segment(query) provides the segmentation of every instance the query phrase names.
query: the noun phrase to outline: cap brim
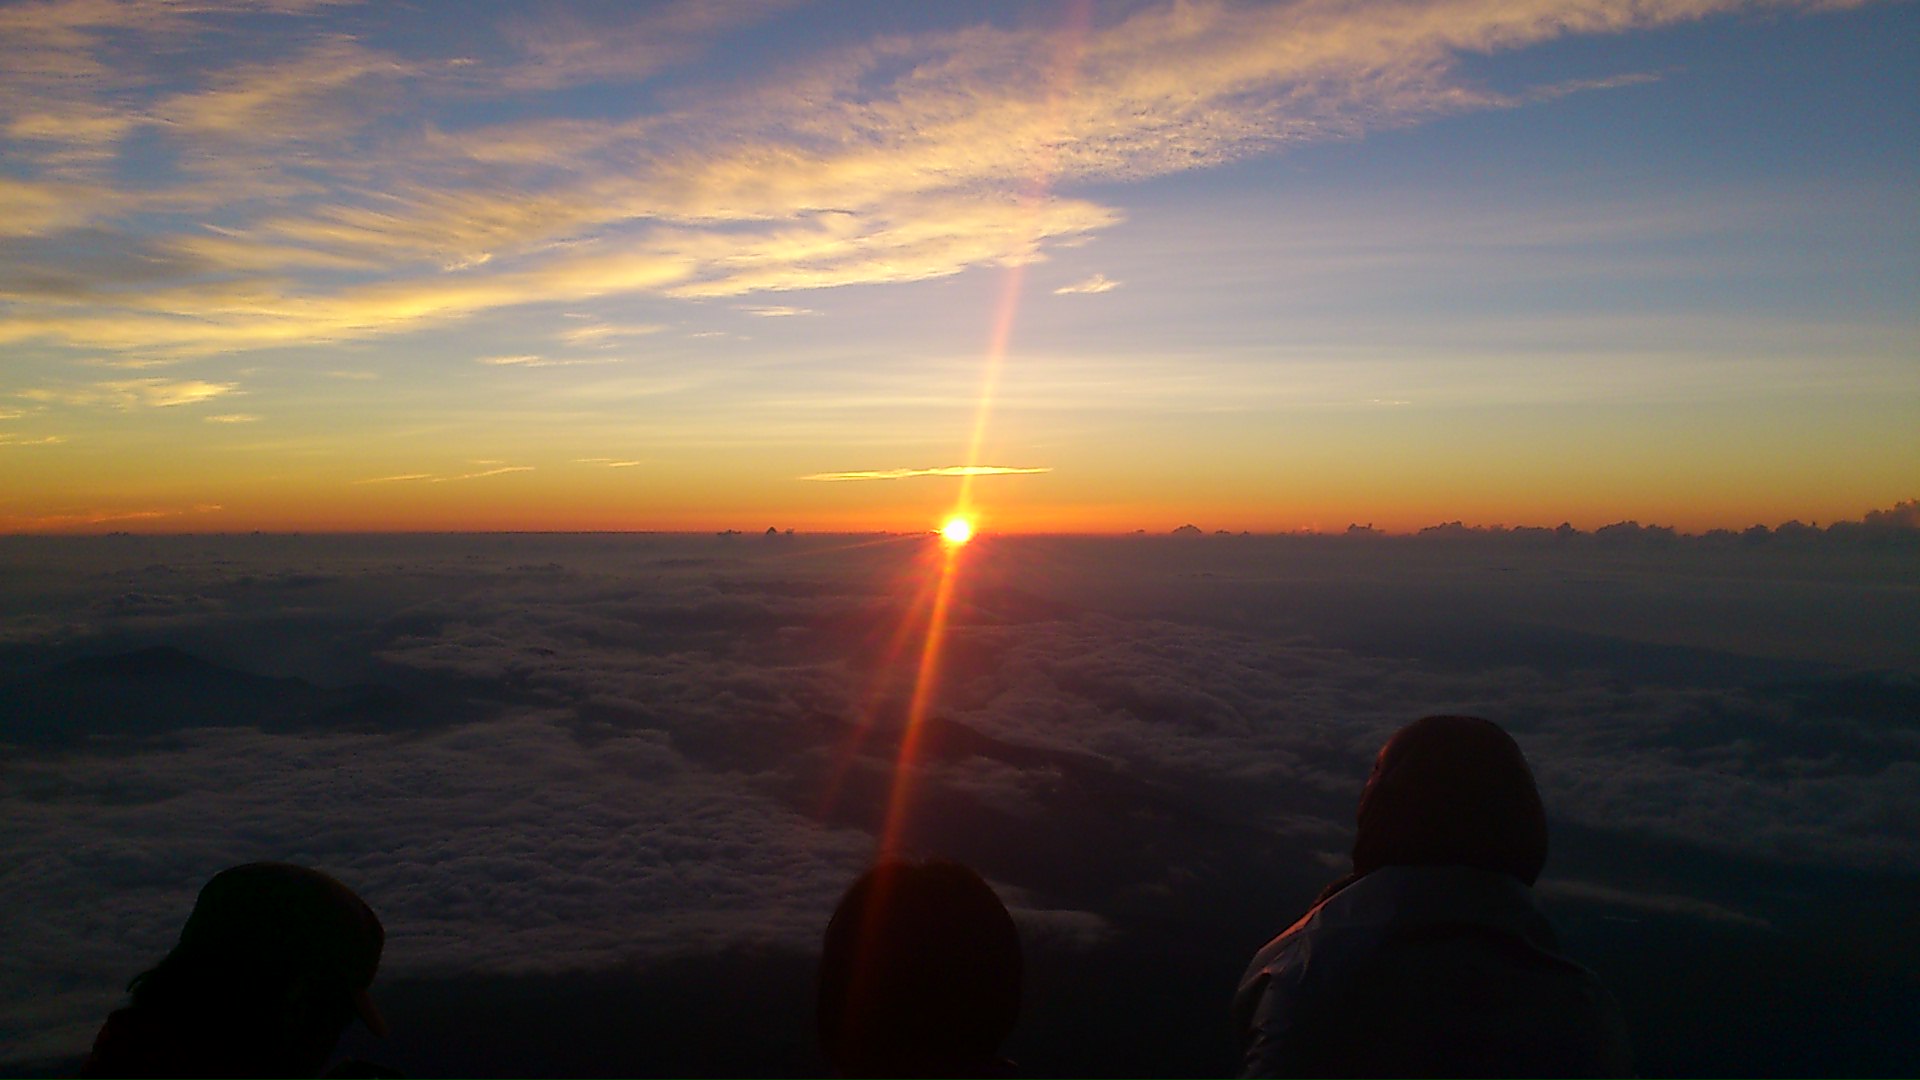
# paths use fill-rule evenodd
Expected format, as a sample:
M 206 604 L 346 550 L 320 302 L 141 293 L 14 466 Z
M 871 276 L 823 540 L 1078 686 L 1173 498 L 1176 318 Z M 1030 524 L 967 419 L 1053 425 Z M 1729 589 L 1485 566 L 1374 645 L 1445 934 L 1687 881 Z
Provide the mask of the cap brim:
M 362 988 L 353 994 L 353 1003 L 355 1012 L 375 1036 L 383 1038 L 389 1034 L 387 1024 L 375 1006 L 367 990 Z

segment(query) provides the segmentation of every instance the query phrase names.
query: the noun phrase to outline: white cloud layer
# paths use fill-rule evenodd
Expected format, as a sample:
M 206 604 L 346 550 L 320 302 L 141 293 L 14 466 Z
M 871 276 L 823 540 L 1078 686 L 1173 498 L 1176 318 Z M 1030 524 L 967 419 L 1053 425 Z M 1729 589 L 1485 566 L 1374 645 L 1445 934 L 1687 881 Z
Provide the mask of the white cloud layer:
M 190 718 L 149 742 L 79 737 L 53 752 L 15 732 L 0 803 L 1 900 L 13 915 L 0 930 L 0 1032 L 16 1058 L 76 1052 L 132 973 L 165 950 L 196 885 L 220 866 L 265 857 L 324 865 L 364 892 L 387 921 L 389 976 L 587 970 L 755 942 L 804 953 L 878 834 L 912 673 L 896 640 L 926 569 L 919 540 L 495 536 L 489 537 L 11 539 L 10 555 L 36 571 L 0 586 L 0 685 L 73 657 L 164 643 L 227 669 L 186 668 L 212 701 L 251 671 L 336 687 L 383 683 L 404 697 L 390 712 L 263 730 L 235 706 L 204 717 L 153 690 L 142 706 Z M 1499 574 L 1467 540 L 1389 549 L 1385 541 L 1024 541 L 1004 543 L 960 585 L 915 788 L 917 845 L 974 862 L 1001 884 L 1033 934 L 1091 949 L 1165 914 L 1200 882 L 1245 890 L 1255 855 L 1310 883 L 1346 843 L 1354 798 L 1379 741 L 1414 715 L 1445 710 L 1484 714 L 1510 726 L 1530 757 L 1555 823 L 1626 843 L 1679 845 L 1712 872 L 1629 860 L 1548 883 L 1557 901 L 1756 931 L 1789 926 L 1801 902 L 1745 890 L 1728 873 L 1903 873 L 1920 865 L 1920 731 L 1890 712 L 1913 678 L 1811 664 L 1806 643 L 1756 659 L 1635 636 L 1634 617 L 1733 606 L 1789 624 L 1833 587 L 1847 593 L 1866 641 L 1920 633 L 1882 563 L 1783 549 L 1764 555 L 1774 584 L 1729 601 L 1685 562 L 1541 553 Z M 1614 582 L 1600 595 L 1581 583 L 1596 571 Z

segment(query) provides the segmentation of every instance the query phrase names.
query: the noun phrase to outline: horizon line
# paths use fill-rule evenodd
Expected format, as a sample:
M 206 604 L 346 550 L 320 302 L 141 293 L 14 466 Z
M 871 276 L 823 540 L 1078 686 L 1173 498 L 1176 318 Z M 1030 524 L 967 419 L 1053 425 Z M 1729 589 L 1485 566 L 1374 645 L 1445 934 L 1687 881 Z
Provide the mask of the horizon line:
M 1718 527 L 1698 532 L 1628 518 L 1585 530 L 1565 522 L 1555 525 L 1467 525 L 1455 520 L 1403 532 L 1354 523 L 1335 529 L 1256 530 L 1181 526 L 1171 529 L 996 529 L 979 532 L 976 539 L 1062 538 L 1203 540 L 1207 539 L 1414 540 L 1607 538 L 1613 536 L 1653 539 L 1696 540 L 1750 537 L 1785 538 L 1855 534 L 1920 536 L 1920 520 L 1908 521 L 1877 510 L 1891 520 L 1846 519 L 1823 524 L 1793 519 L 1771 526 L 1760 523 L 1738 528 Z M 0 540 L 29 539 L 248 537 L 631 536 L 788 539 L 810 537 L 939 536 L 939 527 L 911 529 L 863 528 L 446 528 L 323 528 L 195 529 L 88 529 L 0 530 Z

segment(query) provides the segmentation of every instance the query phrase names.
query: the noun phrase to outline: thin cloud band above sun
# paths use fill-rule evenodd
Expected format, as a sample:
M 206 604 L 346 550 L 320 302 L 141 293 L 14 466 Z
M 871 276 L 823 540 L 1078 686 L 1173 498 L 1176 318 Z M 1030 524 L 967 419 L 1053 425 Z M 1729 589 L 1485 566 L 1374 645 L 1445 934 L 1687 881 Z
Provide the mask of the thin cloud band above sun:
M 450 475 L 439 475 L 428 473 L 414 473 L 377 477 L 355 481 L 356 484 L 376 484 L 400 482 L 423 481 L 433 483 L 441 483 L 485 478 L 507 474 L 535 471 L 535 466 L 501 466 L 470 473 Z
M 923 469 L 901 469 L 818 473 L 799 477 L 801 481 L 838 482 L 880 480 L 895 480 L 931 476 L 961 477 L 999 475 L 1026 475 L 1052 472 L 1052 467 L 958 466 L 946 466 Z

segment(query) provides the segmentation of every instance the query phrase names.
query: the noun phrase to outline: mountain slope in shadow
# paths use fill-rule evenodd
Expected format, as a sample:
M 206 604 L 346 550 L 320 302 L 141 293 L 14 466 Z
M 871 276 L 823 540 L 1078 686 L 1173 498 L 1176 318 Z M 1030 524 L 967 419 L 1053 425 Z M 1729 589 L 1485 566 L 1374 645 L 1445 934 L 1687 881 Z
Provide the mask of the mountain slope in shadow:
M 72 659 L 38 672 L 0 680 L 0 743 L 39 749 L 69 749 L 102 738 L 145 740 L 189 728 L 252 727 L 263 731 L 334 730 L 406 730 L 440 718 L 437 711 L 411 695 L 375 684 L 326 689 L 296 677 L 270 677 L 222 666 L 168 646 L 155 646 L 129 652 Z

